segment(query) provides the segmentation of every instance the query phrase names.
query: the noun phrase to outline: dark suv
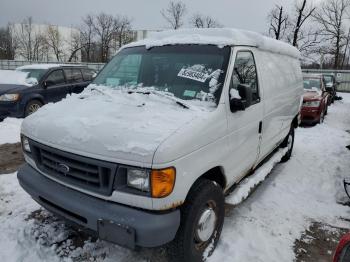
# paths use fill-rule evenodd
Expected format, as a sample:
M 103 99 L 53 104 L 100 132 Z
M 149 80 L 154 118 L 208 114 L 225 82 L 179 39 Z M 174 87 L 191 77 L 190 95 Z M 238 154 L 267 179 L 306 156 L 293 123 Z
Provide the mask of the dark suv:
M 27 78 L 35 81 L 34 85 L 31 86 L 18 84 L 0 84 L 0 121 L 7 117 L 25 117 L 36 111 L 43 105 L 50 102 L 57 102 L 66 97 L 67 94 L 82 92 L 85 87 L 90 84 L 96 74 L 93 70 L 87 67 L 81 66 L 55 65 L 30 65 L 17 68 L 16 71 L 27 73 Z

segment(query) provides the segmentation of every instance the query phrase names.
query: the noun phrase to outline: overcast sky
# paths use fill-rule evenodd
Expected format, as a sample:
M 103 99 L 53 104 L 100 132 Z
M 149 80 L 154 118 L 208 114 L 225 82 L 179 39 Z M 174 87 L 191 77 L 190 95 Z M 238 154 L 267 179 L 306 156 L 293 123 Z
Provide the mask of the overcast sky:
M 9 22 L 20 22 L 24 17 L 32 16 L 35 23 L 48 23 L 66 26 L 78 26 L 81 22 L 81 17 L 87 14 L 93 13 L 97 13 L 102 11 L 111 14 L 116 14 L 125 15 L 131 18 L 134 29 L 162 29 L 167 27 L 166 23 L 160 13 L 160 10 L 166 7 L 168 2 L 167 0 L 0 0 L 0 25 L 5 25 Z M 263 33 L 267 31 L 267 25 L 266 16 L 270 9 L 276 4 L 282 4 L 291 9 L 295 0 L 185 0 L 183 1 L 187 6 L 186 25 L 188 25 L 188 21 L 192 14 L 197 13 L 201 13 L 209 15 L 215 18 L 222 24 L 227 27 L 233 27 L 257 31 Z

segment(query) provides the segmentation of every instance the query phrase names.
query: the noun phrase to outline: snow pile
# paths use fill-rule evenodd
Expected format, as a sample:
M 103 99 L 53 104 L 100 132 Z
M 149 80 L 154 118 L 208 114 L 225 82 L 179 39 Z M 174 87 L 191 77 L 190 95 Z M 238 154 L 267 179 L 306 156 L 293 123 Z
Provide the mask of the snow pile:
M 288 152 L 288 148 L 283 148 L 277 152 L 264 164 L 259 168 L 250 176 L 243 180 L 235 190 L 226 198 L 226 202 L 233 205 L 237 205 L 239 204 L 248 197 L 252 189 L 253 189 L 262 182 L 264 181 L 271 171 L 275 166 L 277 164 L 281 161 L 282 157 Z
M 32 86 L 38 83 L 34 80 L 36 79 L 31 78 L 27 79 L 28 73 L 24 72 L 15 71 L 7 70 L 0 70 L 0 85 L 3 84 L 19 85 Z M 1 92 L 1 87 L 0 90 Z
M 124 48 L 139 46 L 146 46 L 147 49 L 158 46 L 181 44 L 205 44 L 216 45 L 220 47 L 240 45 L 241 46 L 255 46 L 266 51 L 287 55 L 299 59 L 300 57 L 300 52 L 294 47 L 286 43 L 262 35 L 258 33 L 244 30 L 225 28 L 210 28 L 208 29 L 182 29 L 165 31 L 152 33 L 149 38 L 125 45 Z
M 0 146 L 1 144 L 10 143 L 15 143 L 20 142 L 20 127 L 23 120 L 24 119 L 8 118 L 7 118 L 3 120 L 5 121 L 0 122 Z

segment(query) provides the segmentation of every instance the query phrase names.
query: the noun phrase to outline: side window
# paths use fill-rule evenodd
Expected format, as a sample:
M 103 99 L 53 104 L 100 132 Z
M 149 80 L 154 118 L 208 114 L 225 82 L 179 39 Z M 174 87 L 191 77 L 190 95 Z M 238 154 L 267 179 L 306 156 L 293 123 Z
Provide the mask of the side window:
M 66 68 L 68 69 L 64 69 L 67 79 L 67 82 L 70 83 L 76 83 L 83 82 L 83 77 L 80 69 L 78 68 Z
M 49 74 L 49 75 L 46 80 L 46 81 L 49 86 L 63 84 L 65 83 L 65 79 L 64 74 L 62 70 L 56 70 Z
M 92 81 L 94 77 L 96 74 L 93 70 L 85 68 L 83 69 L 82 70 L 84 81 Z
M 253 54 L 249 51 L 241 51 L 237 53 L 235 62 L 234 69 L 230 85 L 230 91 L 232 88 L 240 91 L 239 86 L 244 86 L 250 88 L 252 92 L 252 104 L 259 103 L 260 99 L 258 87 L 258 82 L 256 66 Z

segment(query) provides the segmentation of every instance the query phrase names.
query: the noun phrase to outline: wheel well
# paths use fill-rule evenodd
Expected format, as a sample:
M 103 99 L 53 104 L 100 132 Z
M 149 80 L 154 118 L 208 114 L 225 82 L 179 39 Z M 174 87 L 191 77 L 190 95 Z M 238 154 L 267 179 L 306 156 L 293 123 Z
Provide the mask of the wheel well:
M 42 98 L 38 97 L 32 97 L 28 99 L 25 105 L 26 106 L 32 101 L 36 100 L 42 103 L 43 106 L 45 104 Z
M 226 185 L 226 179 L 223 171 L 221 167 L 217 166 L 209 170 L 200 177 L 198 179 L 204 178 L 209 180 L 214 181 L 218 184 L 224 189 L 225 189 Z
M 298 128 L 298 124 L 299 126 L 298 121 L 298 116 L 299 115 L 295 116 L 292 122 L 292 127 L 297 128 Z

